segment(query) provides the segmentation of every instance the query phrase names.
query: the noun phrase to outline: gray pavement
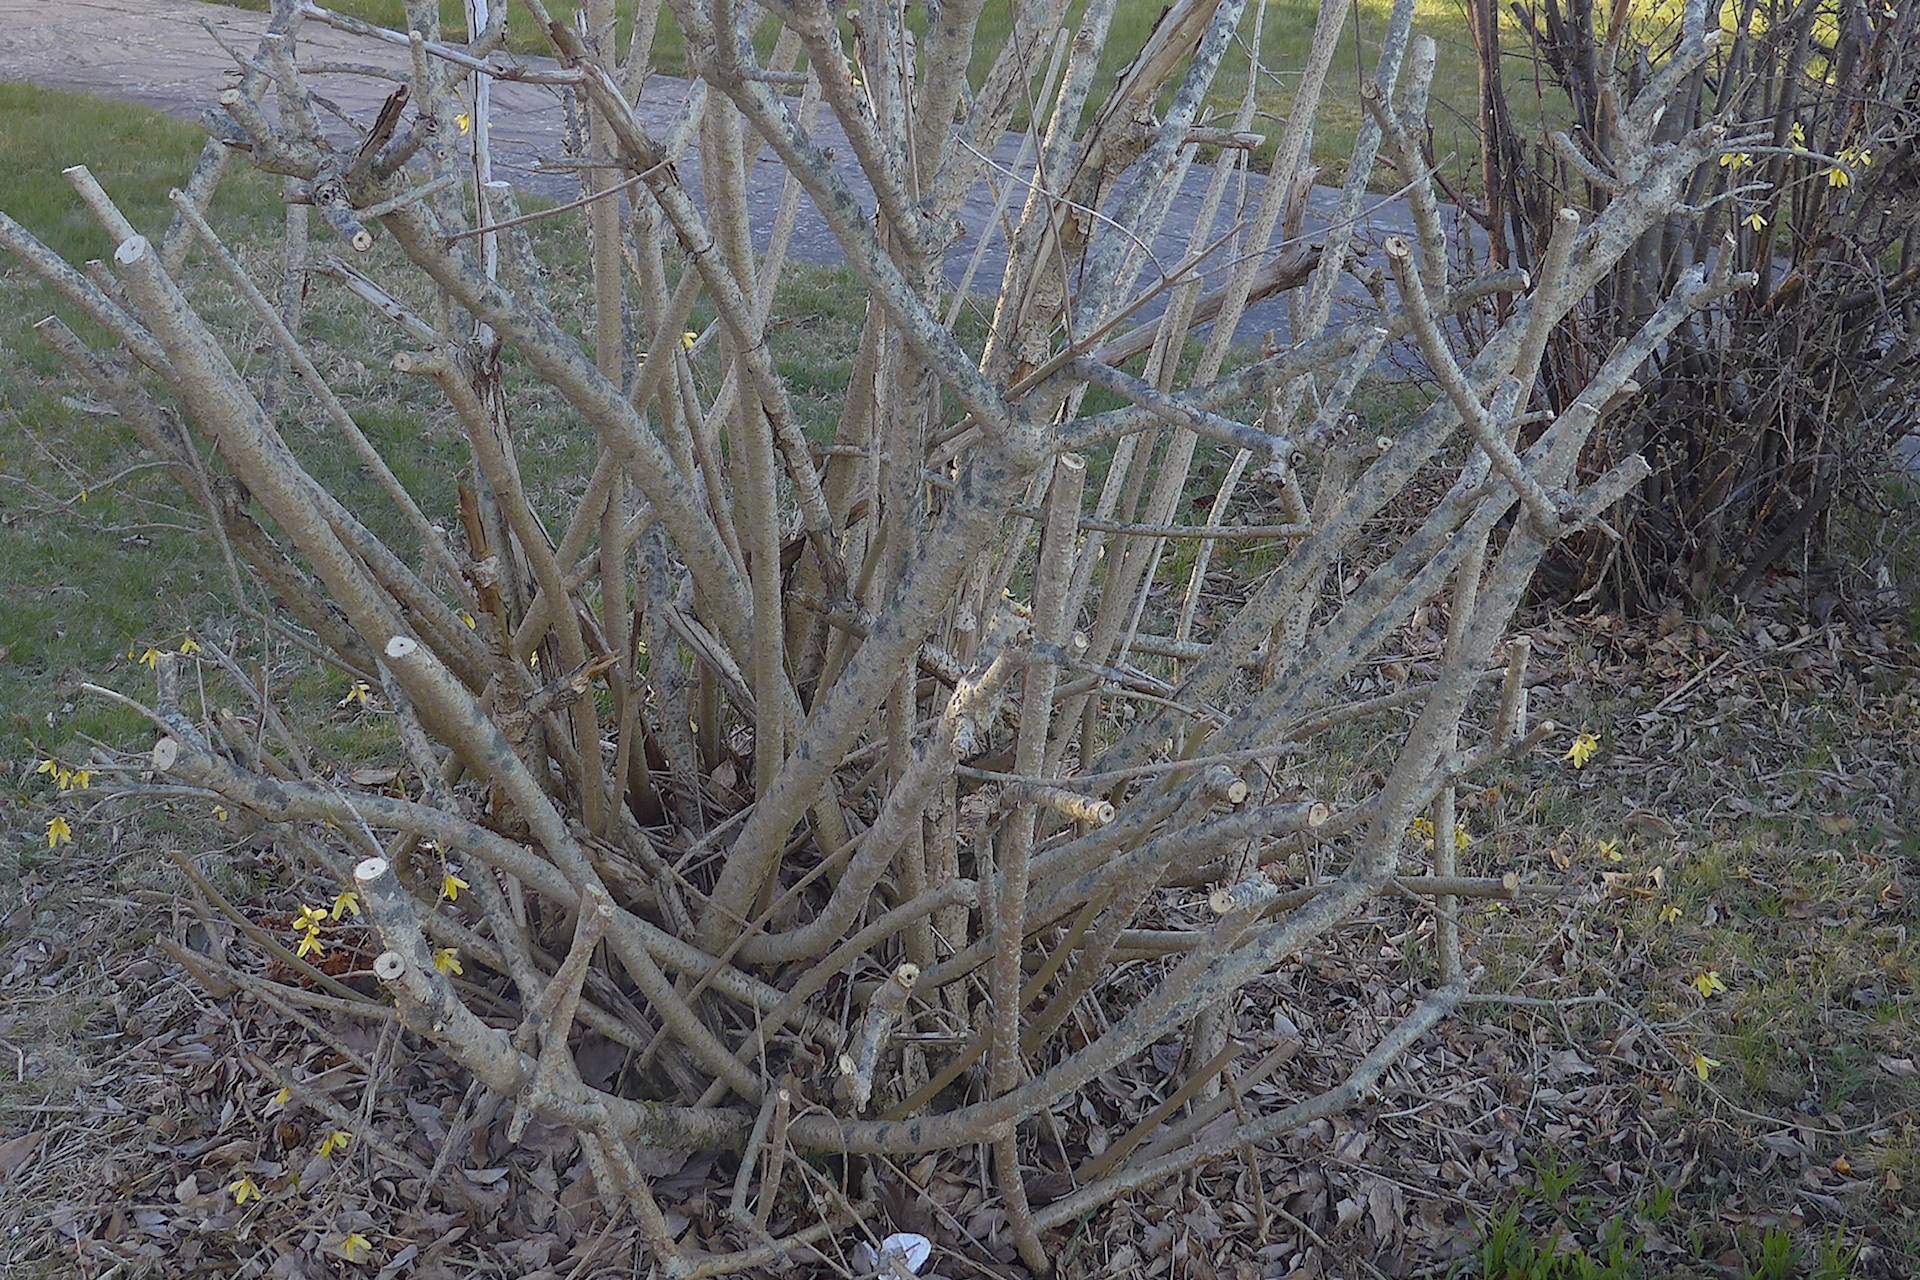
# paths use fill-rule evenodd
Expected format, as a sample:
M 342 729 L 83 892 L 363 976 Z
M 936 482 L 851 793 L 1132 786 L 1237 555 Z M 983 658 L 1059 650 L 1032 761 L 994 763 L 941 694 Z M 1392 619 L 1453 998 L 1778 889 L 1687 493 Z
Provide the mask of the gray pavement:
M 267 15 L 194 0 L 0 0 L 0 78 L 122 98 L 194 119 L 237 79 L 237 65 L 221 43 L 251 55 Z M 493 98 L 497 175 L 561 200 L 578 193 L 573 177 L 539 170 L 539 158 L 559 156 L 565 113 L 559 89 L 499 81 Z M 405 70 L 405 50 L 308 22 L 300 34 L 302 64 L 344 62 Z M 316 74 L 315 90 L 353 121 L 370 122 L 392 84 L 366 75 Z M 1189 172 L 1153 252 L 1169 268 L 1186 257 L 1208 173 Z M 653 76 L 637 106 L 642 123 L 663 135 L 680 116 L 690 85 L 679 77 Z M 960 280 L 992 215 L 996 198 L 983 181 L 967 201 L 962 217 L 967 230 L 945 263 L 951 279 Z M 747 187 L 753 228 L 760 238 L 770 231 L 778 205 L 784 173 L 770 155 L 758 163 Z M 818 263 L 842 262 L 841 248 L 810 203 L 803 201 L 792 250 L 797 258 Z M 871 207 L 870 191 L 836 123 L 823 111 L 813 131 L 852 189 Z M 1404 203 L 1389 200 L 1370 211 L 1359 235 L 1362 242 L 1411 228 Z M 1238 336 L 1249 341 L 1270 329 L 1286 333 L 1286 302 L 1278 298 L 1250 309 Z M 1004 263 L 1004 244 L 998 232 L 991 234 L 971 287 L 991 292 Z M 1306 237 L 1316 240 L 1338 199 L 1334 188 L 1315 187 L 1310 203 Z M 1018 163 L 1021 139 L 1010 134 L 996 147 L 994 181 L 1004 186 Z M 680 169 L 691 190 L 699 194 L 698 156 L 690 156 Z M 1353 285 L 1347 297 L 1364 306 L 1365 294 Z M 102 172 L 101 179 L 111 191 L 112 175 Z

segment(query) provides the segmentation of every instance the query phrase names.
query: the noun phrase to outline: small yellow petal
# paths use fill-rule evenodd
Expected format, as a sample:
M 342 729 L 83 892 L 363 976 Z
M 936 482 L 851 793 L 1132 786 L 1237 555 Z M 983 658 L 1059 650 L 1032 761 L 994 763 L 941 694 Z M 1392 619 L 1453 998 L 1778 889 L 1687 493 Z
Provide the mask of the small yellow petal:
M 216 820 L 223 823 L 229 820 L 229 812 L 223 805 L 215 804 L 212 809 L 212 813 Z
M 1718 1060 L 1712 1058 L 1696 1050 L 1691 1057 L 1690 1064 L 1700 1080 L 1707 1080 L 1712 1069 L 1719 1067 L 1723 1064 Z
M 46 830 L 49 850 L 72 841 L 72 828 L 64 816 L 55 816 L 48 821 Z
M 272 1100 L 272 1105 L 283 1107 L 292 1099 L 292 1093 L 290 1087 L 284 1086 L 277 1091 Z
M 1703 998 L 1710 998 L 1716 994 L 1724 992 L 1728 989 L 1717 970 L 1709 970 L 1698 975 L 1692 980 L 1691 984 Z
M 251 1177 L 244 1175 L 227 1185 L 237 1205 L 244 1206 L 251 1200 L 256 1202 L 262 1198 L 261 1190 Z
M 470 114 L 462 112 L 455 116 L 456 123 L 461 133 L 464 134 L 470 132 L 472 124 Z
M 435 950 L 433 961 L 436 969 L 443 975 L 461 975 L 464 971 L 457 949 L 450 947 Z
M 183 655 L 191 656 L 200 652 L 201 648 L 190 636 L 183 638 L 178 651 Z
M 334 1251 L 341 1257 L 350 1262 L 357 1263 L 365 1259 L 369 1254 L 371 1246 L 367 1238 L 358 1232 L 348 1234 L 335 1244 Z
M 1563 758 L 1570 761 L 1576 769 L 1581 769 L 1597 753 L 1600 743 L 1599 737 L 1583 729 L 1576 737 Z
M 348 913 L 357 918 L 361 913 L 357 894 L 351 891 L 345 891 L 335 896 L 329 915 L 332 920 L 337 921 Z

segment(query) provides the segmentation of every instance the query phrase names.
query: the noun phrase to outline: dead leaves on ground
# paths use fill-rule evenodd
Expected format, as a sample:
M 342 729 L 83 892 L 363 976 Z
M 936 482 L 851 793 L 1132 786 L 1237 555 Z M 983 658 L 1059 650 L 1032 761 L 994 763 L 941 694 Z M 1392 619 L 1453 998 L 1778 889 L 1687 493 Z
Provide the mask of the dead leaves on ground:
M 1481 1224 L 1511 1204 L 1546 1238 L 1591 1245 L 1595 1215 L 1621 1217 L 1659 1275 L 1720 1265 L 1737 1234 L 1783 1223 L 1805 1236 L 1838 1227 L 1882 1252 L 1860 1274 L 1889 1274 L 1890 1244 L 1916 1213 L 1912 975 L 1893 962 L 1867 965 L 1823 1014 L 1836 1039 L 1805 1051 L 1830 1054 L 1882 1010 L 1890 1019 L 1864 1043 L 1864 1090 L 1853 1100 L 1746 1088 L 1726 1065 L 1695 1082 L 1685 1051 L 1732 1063 L 1743 993 L 1841 937 L 1882 941 L 1891 957 L 1914 927 L 1912 869 L 1887 838 L 1920 803 L 1912 647 L 1900 635 L 1752 616 L 1741 620 L 1550 620 L 1538 630 L 1536 714 L 1606 726 L 1606 750 L 1576 776 L 1544 755 L 1466 797 L 1475 832 L 1471 873 L 1517 872 L 1581 886 L 1579 897 L 1545 904 L 1468 904 L 1463 922 L 1493 971 L 1481 986 L 1552 998 L 1609 992 L 1621 1002 L 1542 1012 L 1479 1006 L 1441 1025 L 1389 1071 L 1376 1097 L 1258 1151 L 1226 1157 L 1108 1210 L 1054 1240 L 1063 1274 L 1247 1279 L 1433 1273 L 1472 1251 Z M 115 948 L 137 902 L 89 904 L 92 933 L 15 910 L 0 933 L 0 1041 L 36 1044 L 19 1062 L 34 1088 L 17 1131 L 0 1135 L 0 1236 L 79 1267 L 264 1276 L 577 1276 L 645 1274 L 645 1250 L 626 1220 L 609 1220 L 567 1135 L 536 1125 L 510 1147 L 502 1109 L 474 1117 L 466 1082 L 444 1062 L 370 1029 L 327 1024 L 334 1042 L 375 1066 L 369 1077 L 281 1015 L 245 999 L 208 1000 L 157 959 Z M 1427 943 L 1431 913 L 1386 899 L 1334 946 L 1261 982 L 1238 1007 L 1233 1080 L 1279 1046 L 1281 1064 L 1211 1124 L 1219 1131 L 1335 1084 L 1416 993 L 1377 985 Z M 874 1192 L 876 1232 L 913 1231 L 935 1242 L 929 1276 L 1017 1275 L 1001 1204 L 983 1191 L 976 1152 L 793 1173 L 771 1223 L 776 1231 L 816 1221 L 827 1192 Z M 1079 1170 L 1139 1123 L 1188 1071 L 1189 1046 L 1170 1037 L 1021 1132 L 1036 1204 L 1069 1192 Z M 685 1248 L 724 1250 L 745 1243 L 724 1217 L 732 1159 L 710 1154 L 640 1153 Z M 270 1061 L 354 1114 L 417 1168 L 447 1157 L 453 1192 L 422 1198 L 419 1174 L 360 1140 L 324 1158 L 316 1153 L 334 1120 L 274 1099 L 275 1086 L 245 1065 L 248 1054 Z M 1757 823 L 1810 843 L 1811 854 L 1729 867 L 1728 887 L 1670 919 L 1656 913 L 1714 840 Z M 1153 976 L 1144 962 L 1133 982 L 1078 1010 L 1049 1056 L 1094 1037 Z M 1693 954 L 1702 937 L 1733 922 L 1749 928 L 1755 951 L 1733 960 Z M 1542 824 L 1541 790 L 1576 800 L 1553 830 Z M 1685 987 L 1699 972 L 1721 972 L 1727 990 L 1702 1001 Z M 1419 676 L 1412 669 L 1362 674 L 1384 691 Z M 1763 897 L 1778 915 L 1747 923 L 1736 914 Z M 720 776 L 708 797 L 724 810 L 737 798 Z M 1161 906 L 1170 925 L 1191 905 L 1177 893 Z M 209 940 L 171 912 L 161 926 Z M 243 1178 L 261 1193 L 235 1203 Z M 1441 619 L 1419 619 L 1438 644 Z

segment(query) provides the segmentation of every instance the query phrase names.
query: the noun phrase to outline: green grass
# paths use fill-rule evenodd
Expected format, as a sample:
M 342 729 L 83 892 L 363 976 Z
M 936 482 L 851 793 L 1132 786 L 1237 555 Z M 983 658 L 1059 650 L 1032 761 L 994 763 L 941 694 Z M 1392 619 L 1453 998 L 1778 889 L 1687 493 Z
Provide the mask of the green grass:
M 1418 0 L 1414 32 L 1435 39 L 1437 56 L 1431 115 L 1435 154 L 1451 182 L 1477 187 L 1478 66 L 1464 0 Z M 1372 77 L 1392 0 L 1355 0 L 1337 51 L 1315 132 L 1313 158 L 1323 167 L 1323 180 L 1336 180 L 1345 165 L 1364 114 L 1357 91 L 1361 81 Z M 1267 156 L 1279 139 L 1320 7 L 1309 0 L 1271 0 L 1266 9 L 1260 41 L 1264 72 L 1257 90 L 1255 130 L 1267 135 Z M 1522 36 L 1509 15 L 1502 18 L 1503 79 L 1508 108 L 1523 130 L 1559 113 L 1550 85 L 1542 98 Z M 1165 6 L 1162 0 L 1121 0 L 1090 101 L 1099 103 L 1118 74 L 1142 47 Z M 1209 98 L 1208 111 L 1224 124 L 1244 97 L 1257 0 L 1245 5 L 1238 45 L 1225 57 Z M 1010 0 L 991 0 L 979 22 L 972 72 L 976 84 L 1006 41 L 1015 9 Z M 669 12 L 662 9 L 653 62 L 660 72 L 679 75 L 685 69 L 685 43 Z M 389 27 L 404 25 L 402 0 L 337 0 L 334 10 Z M 522 52 L 545 53 L 552 47 L 523 5 L 509 9 L 509 44 Z M 1655 37 L 1669 19 L 1658 0 L 1634 0 L 1635 30 Z M 459 0 L 441 0 L 442 25 L 450 38 L 465 39 L 464 8 Z M 556 17 L 569 20 L 576 6 L 569 0 L 555 0 L 549 7 Z M 924 30 L 925 10 L 917 6 L 909 12 L 909 25 Z M 267 0 L 214 0 L 263 11 Z M 632 0 L 619 0 L 620 30 L 630 20 Z M 1078 21 L 1086 0 L 1073 0 L 1068 27 Z M 1390 189 L 1402 181 L 1382 171 L 1375 180 Z
M 96 344 L 102 336 L 6 256 L 0 265 L 0 596 L 9 603 L 0 612 L 0 774 L 24 779 L 37 758 L 79 759 L 90 740 L 125 745 L 140 729 L 129 714 L 78 694 L 78 683 L 89 680 L 137 692 L 151 680 L 127 653 L 173 646 L 202 627 L 216 627 L 223 645 L 232 632 L 223 564 L 196 511 L 171 482 L 139 469 L 139 444 L 114 418 L 80 408 L 86 396 L 31 331 L 33 321 L 56 312 Z M 77 262 L 110 257 L 112 245 L 58 174 L 68 164 L 88 163 L 138 230 L 157 237 L 168 223 L 167 193 L 188 172 L 204 137 L 191 126 L 155 112 L 89 97 L 0 83 L 0 205 L 56 251 Z M 310 293 L 304 327 L 315 355 L 360 425 L 431 519 L 452 527 L 465 446 L 440 401 L 383 368 L 396 343 L 363 310 L 316 283 Z M 864 315 L 864 297 L 839 270 L 794 263 L 787 266 L 774 311 L 772 343 L 802 419 L 815 434 L 831 431 Z M 526 481 L 544 516 L 563 520 L 591 468 L 594 439 L 549 389 L 526 377 L 509 352 L 507 365 Z M 274 181 L 237 165 L 221 189 L 210 218 L 268 287 L 279 266 L 254 246 L 268 242 L 281 210 Z M 249 377 L 263 369 L 268 349 L 228 287 L 195 259 L 186 284 L 219 330 L 239 335 L 228 351 Z M 359 462 L 344 444 L 300 415 L 298 393 L 281 426 L 315 477 L 342 493 L 362 482 Z M 583 297 L 584 245 L 577 212 L 540 224 L 539 244 L 563 311 Z M 359 718 L 337 708 L 341 677 L 317 671 L 296 687 L 301 709 L 322 719 L 314 728 L 350 757 L 367 753 Z M 391 503 L 370 494 L 355 512 L 409 560 L 418 555 L 414 538 Z M 368 268 L 401 288 L 405 273 L 386 269 L 391 246 L 380 243 Z M 711 318 L 704 304 L 694 314 L 696 328 Z
M 194 523 L 172 496 L 142 473 L 116 484 L 105 481 L 139 456 L 132 434 L 109 419 L 77 412 L 64 401 L 60 362 L 30 333 L 31 322 L 57 311 L 87 337 L 100 336 L 26 277 L 9 256 L 0 269 L 0 497 L 0 591 L 8 603 L 0 617 L 0 761 L 10 767 L 26 752 L 88 735 L 118 739 L 133 727 L 125 714 L 93 701 L 74 701 L 72 683 L 120 667 L 129 643 L 166 641 L 208 608 L 217 570 L 201 537 L 164 526 Z M 58 176 L 62 167 L 83 161 L 96 169 L 142 228 L 158 227 L 167 191 L 182 180 L 201 144 L 199 132 L 162 116 L 95 99 L 0 83 L 0 206 L 73 261 L 107 258 L 113 246 Z M 270 183 L 247 172 L 230 178 L 214 209 L 223 225 L 262 227 L 270 212 Z

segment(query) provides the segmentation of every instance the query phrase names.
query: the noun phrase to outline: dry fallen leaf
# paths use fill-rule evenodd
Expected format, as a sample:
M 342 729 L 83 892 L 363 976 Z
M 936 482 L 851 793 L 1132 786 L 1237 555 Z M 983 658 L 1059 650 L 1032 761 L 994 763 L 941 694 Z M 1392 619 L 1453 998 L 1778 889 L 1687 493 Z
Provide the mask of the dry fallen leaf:
M 35 1130 L 0 1143 L 0 1183 L 4 1183 L 15 1171 L 26 1164 L 32 1157 L 47 1136 L 47 1130 Z
M 1673 838 L 1679 836 L 1679 830 L 1669 821 L 1657 814 L 1647 811 L 1635 811 L 1624 819 L 1623 824 L 1628 830 L 1640 835 L 1664 838 Z

